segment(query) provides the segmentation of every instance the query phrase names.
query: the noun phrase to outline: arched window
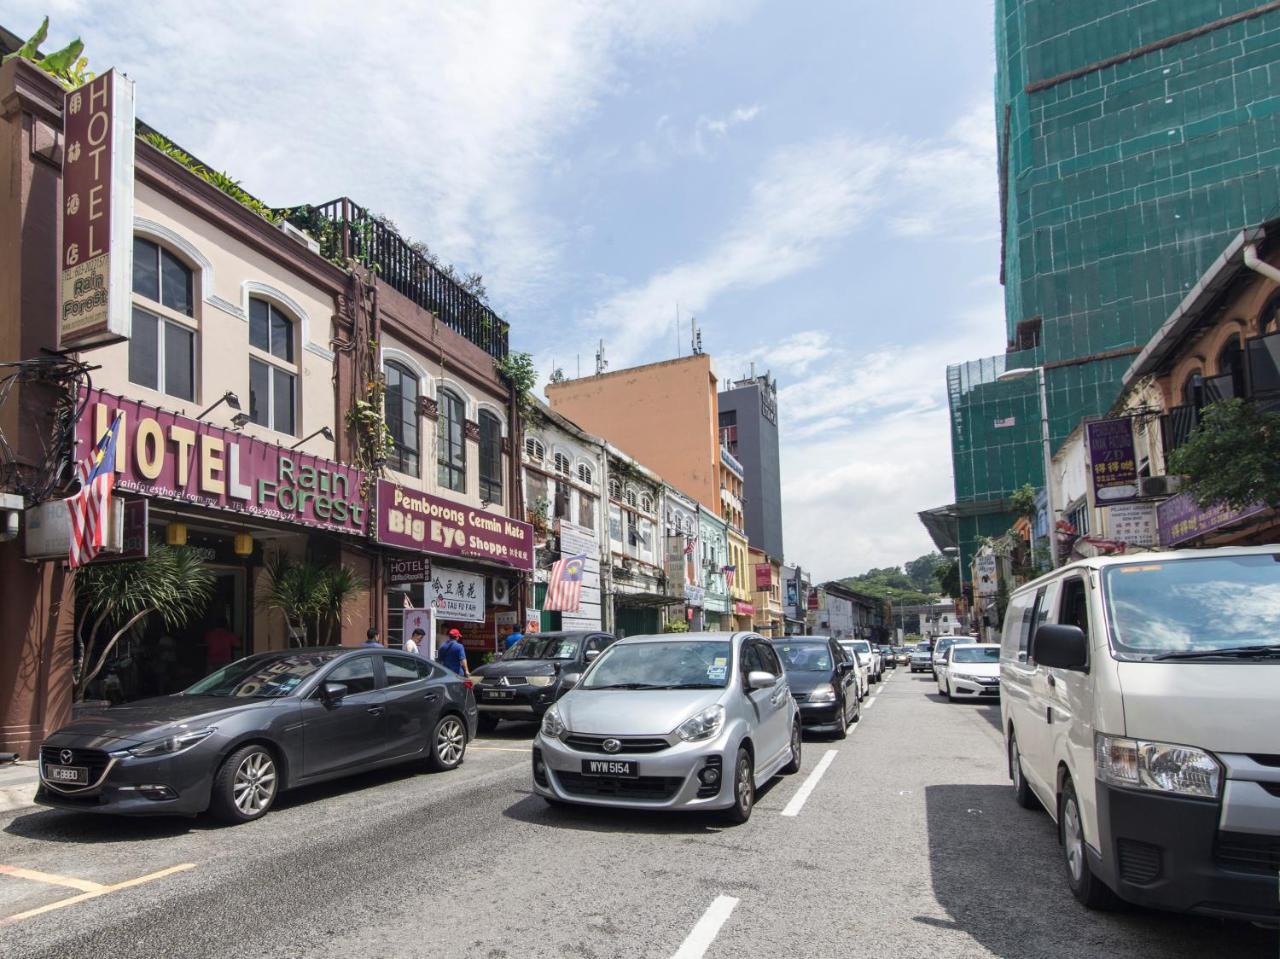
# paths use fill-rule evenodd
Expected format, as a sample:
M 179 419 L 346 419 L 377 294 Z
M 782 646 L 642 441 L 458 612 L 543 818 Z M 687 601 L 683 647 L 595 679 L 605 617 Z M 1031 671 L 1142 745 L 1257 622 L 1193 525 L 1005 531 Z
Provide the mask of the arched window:
M 1244 356 L 1239 335 L 1234 335 L 1225 342 L 1217 356 L 1217 369 L 1218 377 L 1230 376 L 1230 394 L 1220 385 L 1218 391 L 1220 396 L 1214 398 L 1243 397 L 1245 392 L 1245 383 Z M 1225 384 L 1225 381 L 1219 379 L 1219 383 Z
M 250 336 L 250 417 L 253 422 L 283 433 L 294 434 L 296 430 L 296 402 L 298 369 L 295 363 L 295 322 L 275 304 L 263 299 L 251 298 L 249 302 Z
M 525 449 L 526 455 L 530 460 L 538 463 L 542 462 L 545 456 L 545 448 L 543 443 L 539 440 L 533 437 L 527 437 L 525 441 Z
M 1181 392 L 1183 405 L 1192 406 L 1198 409 L 1203 406 L 1202 372 L 1196 368 L 1188 374 L 1183 383 Z
M 479 415 L 480 496 L 490 503 L 501 503 L 503 496 L 502 463 L 502 424 L 498 417 L 486 410 L 482 410 Z
M 170 251 L 147 239 L 134 237 L 132 329 L 128 349 L 129 380 L 135 384 L 185 400 L 195 400 L 195 339 L 193 271 Z
M 654 514 L 654 500 L 650 495 L 644 494 L 641 498 L 640 503 L 640 507 L 643 512 L 650 514 Z
M 439 415 L 437 430 L 438 481 L 441 487 L 460 492 L 465 492 L 466 480 L 465 436 L 465 407 L 462 400 L 449 390 L 441 389 L 438 396 Z
M 627 489 L 625 498 L 627 505 L 633 508 L 637 507 L 637 502 L 638 498 L 634 489 Z
M 609 481 L 609 493 L 610 497 L 616 500 L 622 498 L 622 487 L 620 481 L 616 478 L 611 478 Z
M 566 478 L 570 477 L 570 461 L 567 455 L 561 452 L 556 452 L 554 456 L 554 471 L 559 475 Z
M 578 465 L 578 478 L 580 483 L 587 486 L 591 486 L 593 482 L 593 473 L 591 469 L 587 464 L 583 463 Z
M 384 372 L 386 385 L 384 401 L 385 419 L 392 442 L 392 448 L 388 457 L 388 465 L 391 469 L 414 476 L 420 476 L 420 437 L 418 404 L 420 393 L 420 384 L 417 376 L 405 366 L 397 362 L 388 360 L 385 364 Z

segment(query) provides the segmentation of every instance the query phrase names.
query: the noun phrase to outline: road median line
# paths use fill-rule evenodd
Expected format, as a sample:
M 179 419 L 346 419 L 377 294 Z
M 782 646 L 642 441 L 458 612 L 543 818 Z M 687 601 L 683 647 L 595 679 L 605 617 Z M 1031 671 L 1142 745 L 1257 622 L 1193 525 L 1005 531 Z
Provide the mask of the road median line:
M 779 815 L 786 817 L 796 817 L 837 754 L 838 749 L 828 749 L 801 786 Z

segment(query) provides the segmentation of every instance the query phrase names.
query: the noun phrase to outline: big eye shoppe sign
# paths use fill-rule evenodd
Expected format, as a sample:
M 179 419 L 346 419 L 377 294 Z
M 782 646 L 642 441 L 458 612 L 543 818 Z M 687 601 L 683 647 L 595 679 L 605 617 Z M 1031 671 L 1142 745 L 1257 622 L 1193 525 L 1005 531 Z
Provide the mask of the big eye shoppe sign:
M 368 509 L 360 495 L 362 474 L 359 470 L 247 436 L 98 390 L 89 390 L 77 428 L 77 457 L 82 457 L 119 416 L 121 420 L 116 449 L 116 488 L 123 491 L 286 523 L 362 535 L 368 527 Z

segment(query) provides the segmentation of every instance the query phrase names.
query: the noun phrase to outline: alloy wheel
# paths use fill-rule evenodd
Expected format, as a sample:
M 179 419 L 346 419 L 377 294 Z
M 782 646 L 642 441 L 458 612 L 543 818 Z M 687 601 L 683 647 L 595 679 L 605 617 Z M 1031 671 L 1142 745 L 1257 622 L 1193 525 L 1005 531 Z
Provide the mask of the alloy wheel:
M 456 718 L 450 717 L 440 725 L 437 731 L 436 750 L 440 761 L 448 766 L 454 765 L 461 760 L 465 747 L 466 736 L 461 724 Z
M 233 782 L 233 800 L 237 809 L 245 816 L 258 816 L 269 807 L 276 793 L 277 779 L 274 763 L 269 755 L 264 751 L 255 751 L 246 756 L 237 767 Z
M 1068 796 L 1063 803 L 1062 817 L 1063 821 L 1063 842 L 1067 865 L 1073 881 L 1078 883 L 1083 879 L 1084 859 L 1083 839 L 1078 807 L 1074 796 Z
M 752 780 L 751 762 L 745 755 L 739 758 L 737 766 L 737 801 L 739 809 L 743 814 L 747 813 L 751 808 L 753 800 L 753 794 L 754 786 Z

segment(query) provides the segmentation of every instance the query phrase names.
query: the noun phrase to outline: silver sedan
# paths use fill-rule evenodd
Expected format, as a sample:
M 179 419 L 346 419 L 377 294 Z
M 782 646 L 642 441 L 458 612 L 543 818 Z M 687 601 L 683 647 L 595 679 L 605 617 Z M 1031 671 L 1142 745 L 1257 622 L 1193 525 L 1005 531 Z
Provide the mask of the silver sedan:
M 632 637 L 613 644 L 585 671 L 579 684 L 547 711 L 533 746 L 533 788 L 549 802 L 662 810 L 721 810 L 728 821 L 740 823 L 750 818 L 757 788 L 778 773 L 798 772 L 801 759 L 801 723 L 781 662 L 768 642 L 754 633 L 703 633 Z

